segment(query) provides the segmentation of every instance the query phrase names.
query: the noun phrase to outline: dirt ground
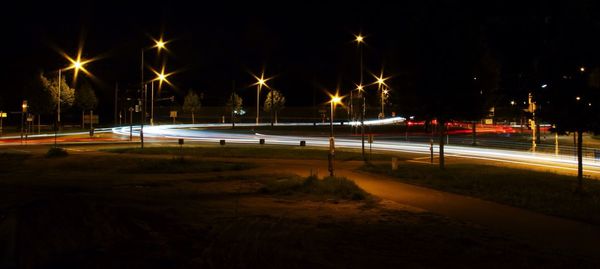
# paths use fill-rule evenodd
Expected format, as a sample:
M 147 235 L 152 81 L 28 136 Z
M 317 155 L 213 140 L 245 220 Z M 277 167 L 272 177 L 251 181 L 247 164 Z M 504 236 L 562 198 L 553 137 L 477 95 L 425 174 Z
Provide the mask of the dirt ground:
M 0 268 L 321 268 L 462 267 L 542 267 L 549 268 L 572 267 L 597 267 L 598 263 L 565 253 L 552 252 L 469 223 L 461 222 L 418 209 L 373 197 L 360 201 L 339 200 L 324 196 L 302 194 L 276 195 L 264 193 L 261 189 L 266 181 L 283 179 L 294 176 L 279 173 L 263 174 L 250 166 L 228 166 L 236 169 L 196 169 L 191 173 L 175 170 L 146 172 L 140 169 L 147 168 L 150 157 L 87 153 L 80 153 L 66 158 L 48 159 L 36 154 L 27 158 L 3 156 L 0 174 Z

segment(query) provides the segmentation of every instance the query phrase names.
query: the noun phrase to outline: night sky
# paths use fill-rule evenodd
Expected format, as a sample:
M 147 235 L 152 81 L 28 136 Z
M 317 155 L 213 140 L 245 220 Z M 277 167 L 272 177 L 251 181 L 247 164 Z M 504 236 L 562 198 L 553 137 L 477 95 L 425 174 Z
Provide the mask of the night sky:
M 93 83 L 100 100 L 100 112 L 111 118 L 115 82 L 123 90 L 134 90 L 139 84 L 140 48 L 153 45 L 150 37 L 158 38 L 162 33 L 168 41 L 167 71 L 180 71 L 169 78 L 176 88 L 165 87 L 163 95 L 175 94 L 180 103 L 189 88 L 205 94 L 204 105 L 223 105 L 235 79 L 236 90 L 245 98 L 245 105 L 254 103 L 255 88 L 250 86 L 255 81 L 249 72 L 257 74 L 264 68 L 266 77 L 276 76 L 268 84 L 286 94 L 289 106 L 309 106 L 323 101 L 325 96 L 321 90 L 338 88 L 347 93 L 359 79 L 359 55 L 353 35 L 361 32 L 366 35 L 365 66 L 367 71 L 378 73 L 383 66 L 386 75 L 392 76 L 391 87 L 398 97 L 411 89 L 410 77 L 419 61 L 416 51 L 423 45 L 423 36 L 433 26 L 442 25 L 448 20 L 461 21 L 485 30 L 485 43 L 502 67 L 504 88 L 508 92 L 514 89 L 511 79 L 518 74 L 527 73 L 532 67 L 532 61 L 545 43 L 557 36 L 573 35 L 573 42 L 584 37 L 592 41 L 579 44 L 583 48 L 567 52 L 555 52 L 561 57 L 572 59 L 573 65 L 594 65 L 599 57 L 597 52 L 584 54 L 578 53 L 594 51 L 600 33 L 587 31 L 599 27 L 598 5 L 591 1 L 561 3 L 538 1 L 527 3 L 504 1 L 477 4 L 454 1 L 343 1 L 335 2 L 317 1 L 243 2 L 217 2 L 175 3 L 114 1 L 78 2 L 49 1 L 42 3 L 23 2 L 4 8 L 2 17 L 4 65 L 2 75 L 2 106 L 17 110 L 21 100 L 23 84 L 40 71 L 50 73 L 69 64 L 54 48 L 59 48 L 72 56 L 76 55 L 79 42 L 83 40 L 83 58 L 102 57 L 86 67 L 97 79 Z M 157 68 L 160 64 L 151 50 L 146 53 L 147 64 Z M 446 42 L 428 37 L 429 42 Z M 367 74 L 365 83 L 373 79 Z

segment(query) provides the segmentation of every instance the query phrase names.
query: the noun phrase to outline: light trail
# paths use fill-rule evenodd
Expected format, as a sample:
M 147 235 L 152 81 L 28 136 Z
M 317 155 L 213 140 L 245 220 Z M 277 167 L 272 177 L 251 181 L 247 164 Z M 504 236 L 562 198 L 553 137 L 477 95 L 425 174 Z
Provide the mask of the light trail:
M 306 146 L 329 147 L 328 137 L 302 136 L 268 135 L 256 133 L 252 134 L 232 133 L 228 130 L 219 130 L 209 129 L 201 130 L 193 128 L 227 127 L 231 125 L 224 124 L 195 124 L 193 125 L 170 125 L 152 126 L 145 128 L 145 136 L 159 138 L 166 138 L 175 139 L 182 138 L 194 141 L 211 142 L 218 142 L 223 139 L 228 143 L 255 144 L 260 138 L 265 139 L 267 144 L 282 145 L 299 145 L 300 141 L 306 141 Z M 447 156 L 451 156 L 494 161 L 559 169 L 573 170 L 577 163 L 576 158 L 572 155 L 556 155 L 551 153 L 529 152 L 525 151 L 451 145 L 446 145 L 444 149 Z M 380 140 L 370 144 L 374 151 L 430 154 L 430 144 L 389 140 Z M 361 149 L 361 143 L 360 139 L 338 138 L 335 143 L 337 148 Z M 584 157 L 583 162 L 587 172 L 600 173 L 600 162 L 591 157 Z M 114 133 L 129 136 L 129 127 L 112 128 Z M 286 123 L 279 126 L 313 126 L 313 123 Z M 236 124 L 236 126 L 250 127 L 257 125 L 249 123 L 247 124 Z M 133 129 L 133 135 L 137 136 L 140 128 L 136 126 Z M 438 156 L 438 146 L 434 146 L 435 155 Z M 265 123 L 260 126 L 267 126 L 271 123 Z M 316 124 L 320 126 L 329 124 Z

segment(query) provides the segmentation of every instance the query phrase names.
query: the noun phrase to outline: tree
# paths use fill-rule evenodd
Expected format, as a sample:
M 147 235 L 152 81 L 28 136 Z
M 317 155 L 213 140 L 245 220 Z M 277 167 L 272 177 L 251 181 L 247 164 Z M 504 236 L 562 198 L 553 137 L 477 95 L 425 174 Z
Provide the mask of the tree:
M 231 116 L 232 126 L 235 126 L 235 122 L 237 117 L 243 115 L 244 113 L 243 109 L 242 108 L 243 100 L 240 96 L 235 93 L 232 93 L 229 98 L 226 104 L 226 106 L 230 112 Z
M 28 102 L 28 111 L 33 114 L 37 116 L 38 128 L 38 132 L 40 131 L 41 119 L 41 115 L 50 114 L 54 112 L 54 108 L 50 92 L 46 90 L 45 86 L 42 81 L 41 77 L 38 74 L 37 76 L 29 80 L 28 79 L 29 83 L 25 86 L 24 93 L 24 97 Z
M 266 99 L 265 99 L 263 108 L 265 112 L 273 112 L 275 116 L 274 118 L 274 122 L 277 123 L 278 121 L 277 113 L 284 108 L 285 102 L 286 100 L 282 93 L 276 90 L 271 90 L 267 95 Z M 273 108 L 273 111 L 271 111 L 271 108 Z
M 83 120 L 86 110 L 91 110 L 96 108 L 98 100 L 92 87 L 88 81 L 85 81 L 79 89 L 75 91 L 75 105 L 82 110 L 82 128 L 84 128 L 84 120 Z M 90 117 L 90 122 L 92 120 Z
M 24 92 L 24 99 L 28 100 L 28 109 L 31 113 L 39 115 L 42 114 L 50 114 L 54 112 L 54 102 L 52 99 L 51 93 L 46 88 L 41 76 L 37 75 L 35 78 L 31 79 L 25 87 Z
M 472 121 L 472 145 L 477 145 L 477 140 L 476 123 L 484 117 L 489 115 L 490 108 L 493 108 L 498 98 L 498 92 L 500 77 L 500 68 L 498 63 L 485 44 L 482 44 L 479 59 L 475 62 L 473 82 L 474 90 L 469 92 L 475 93 L 475 96 L 470 96 L 473 103 L 464 109 L 468 110 L 461 120 Z M 477 95 L 477 90 L 479 90 L 479 95 Z
M 416 45 L 418 59 L 415 70 L 415 94 L 413 106 L 417 116 L 429 122 L 437 121 L 439 140 L 439 163 L 440 169 L 444 169 L 445 164 L 444 155 L 444 146 L 446 134 L 446 124 L 452 121 L 467 119 L 480 116 L 483 93 L 482 89 L 477 85 L 478 65 L 484 55 L 482 47 L 483 33 L 481 23 L 476 17 L 469 14 L 448 14 L 442 9 L 424 17 L 431 18 L 420 22 L 418 30 L 419 34 Z M 448 2 L 444 5 L 453 5 Z
M 46 91 L 50 98 L 48 101 L 52 108 L 57 108 L 59 100 L 59 94 L 60 98 L 61 107 L 67 108 L 73 105 L 75 97 L 75 89 L 70 87 L 67 83 L 65 76 L 61 76 L 60 94 L 58 84 L 58 78 L 46 78 L 42 72 L 39 78 L 42 84 L 43 90 Z
M 191 113 L 192 117 L 192 124 L 195 124 L 195 112 L 200 109 L 201 105 L 200 98 L 194 91 L 190 89 L 185 97 L 183 106 L 183 110 Z
M 577 138 L 576 142 L 578 166 L 578 182 L 576 190 L 581 193 L 583 186 L 583 155 L 582 148 L 584 132 L 589 132 L 600 133 L 600 104 L 596 101 L 600 100 L 599 88 L 593 79 L 596 74 L 592 73 L 576 71 L 572 72 L 564 72 L 563 70 L 562 74 L 570 74 L 555 77 L 537 101 L 545 106 L 538 113 L 540 118 L 551 123 L 555 126 L 554 131 L 560 133 L 575 133 Z M 578 69 L 574 65 L 573 70 Z

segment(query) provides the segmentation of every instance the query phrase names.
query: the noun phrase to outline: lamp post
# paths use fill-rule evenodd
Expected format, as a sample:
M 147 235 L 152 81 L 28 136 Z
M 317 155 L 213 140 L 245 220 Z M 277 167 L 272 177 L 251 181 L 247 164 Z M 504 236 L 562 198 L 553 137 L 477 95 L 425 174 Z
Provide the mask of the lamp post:
M 333 161 L 334 163 L 335 149 L 335 144 L 333 130 L 333 122 L 335 106 L 341 102 L 342 98 L 336 94 L 337 95 L 331 96 L 330 105 L 330 131 L 329 144 L 330 148 L 328 156 L 328 160 L 329 164 L 328 169 L 330 173 L 330 176 L 333 177 L 334 175 L 334 166 Z
M 143 130 L 145 122 L 146 116 L 146 100 L 147 90 L 144 79 L 144 54 L 145 50 L 156 48 L 160 54 L 161 49 L 165 49 L 166 42 L 161 38 L 159 40 L 155 40 L 155 45 L 149 48 L 141 48 L 141 59 L 140 72 L 141 78 L 140 83 L 140 87 L 142 98 L 142 118 L 140 132 L 140 136 L 141 148 L 144 149 L 144 141 Z M 151 119 L 151 123 L 153 123 L 153 119 Z
M 266 83 L 270 78 L 265 79 L 264 76 L 264 71 L 259 78 L 255 75 L 253 75 L 257 81 L 257 82 L 252 85 L 257 85 L 257 89 L 256 108 L 256 125 L 260 124 L 259 123 L 259 116 L 260 110 L 259 111 L 260 104 L 259 106 L 260 98 L 260 92 L 263 86 L 269 88 L 267 84 Z
M 274 89 L 271 89 L 270 96 L 270 106 L 271 122 L 271 126 L 274 126 L 274 94 Z
M 21 122 L 21 143 L 23 143 L 23 138 L 24 120 L 24 116 L 27 111 L 28 107 L 28 103 L 27 100 L 23 100 L 22 105 Z M 1 118 L 1 114 L 0 116 Z
M 378 85 L 378 92 L 380 93 L 381 103 L 381 107 L 380 118 L 383 118 L 384 116 L 384 102 L 385 96 L 388 92 L 386 88 L 382 87 L 384 86 L 387 87 L 387 85 L 385 83 L 386 78 L 383 77 L 383 72 L 381 72 L 379 77 L 374 77 L 376 78 L 376 82 Z
M 57 92 L 58 90 L 57 113 L 57 121 L 56 125 L 55 132 L 54 146 L 56 147 L 57 143 L 57 137 L 58 129 L 60 128 L 61 120 L 61 90 L 62 84 L 61 86 L 62 78 L 62 71 L 73 69 L 75 70 L 75 77 L 80 69 L 86 72 L 87 74 L 87 72 L 83 67 L 83 65 L 90 61 L 82 61 L 79 53 L 78 58 L 74 60 L 68 57 L 67 57 L 69 61 L 71 61 L 71 65 L 65 68 L 62 68 L 58 69 L 58 80 L 57 85 L 58 87 Z
M 153 127 L 154 123 L 154 119 L 153 121 L 154 115 L 154 81 L 152 81 L 151 84 L 151 114 L 150 123 Z
M 365 150 L 365 138 L 364 129 L 365 105 L 365 99 L 364 92 L 360 92 L 359 98 L 362 97 L 361 113 L 360 117 L 361 125 L 361 142 L 362 156 L 364 161 L 366 161 Z M 360 34 L 359 34 L 355 36 L 355 40 L 357 43 L 358 48 L 359 46 L 360 62 L 360 81 L 359 85 L 362 89 L 363 81 L 363 48 L 362 44 L 364 43 L 364 38 L 365 37 Z
M 262 76 L 261 77 L 258 81 L 257 88 L 257 95 L 256 102 L 257 100 L 256 111 L 256 125 L 260 124 L 259 123 L 259 114 L 260 110 L 259 110 L 260 92 L 261 91 L 263 84 L 264 86 L 265 82 Z
M 389 91 L 387 90 L 389 89 L 385 88 L 382 90 L 381 103 L 381 117 L 382 119 L 385 118 L 384 109 L 385 100 L 387 99 L 387 95 Z

